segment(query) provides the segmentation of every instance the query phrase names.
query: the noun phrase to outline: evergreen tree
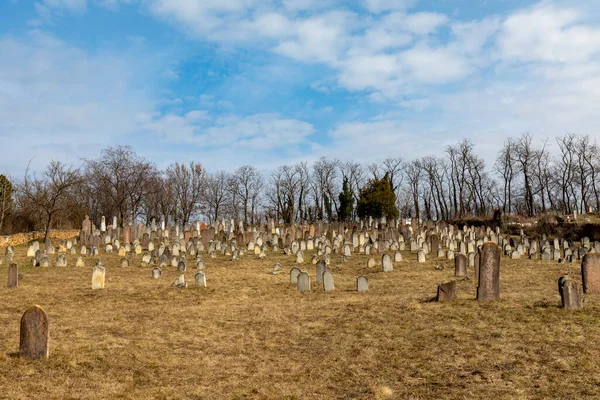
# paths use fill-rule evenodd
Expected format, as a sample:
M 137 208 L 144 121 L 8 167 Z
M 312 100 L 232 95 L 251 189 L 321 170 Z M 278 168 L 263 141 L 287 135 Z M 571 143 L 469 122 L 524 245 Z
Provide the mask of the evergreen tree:
M 396 204 L 396 197 L 387 173 L 382 179 L 376 179 L 370 180 L 368 185 L 360 190 L 360 195 L 357 207 L 357 213 L 360 218 L 371 217 L 376 218 L 380 218 L 384 216 L 389 219 L 398 218 L 399 214 Z
M 340 205 L 338 213 L 338 219 L 341 221 L 345 221 L 351 218 L 352 216 L 354 201 L 352 194 L 349 188 L 348 179 L 344 178 L 343 186 L 342 191 L 339 195 L 339 203 Z

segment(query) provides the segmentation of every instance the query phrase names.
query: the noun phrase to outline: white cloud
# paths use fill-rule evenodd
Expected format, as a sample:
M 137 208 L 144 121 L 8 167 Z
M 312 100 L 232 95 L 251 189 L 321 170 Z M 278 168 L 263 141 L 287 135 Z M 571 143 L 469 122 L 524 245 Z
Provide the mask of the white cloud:
M 565 63 L 570 62 L 584 62 L 600 52 L 600 28 L 588 26 L 581 23 L 584 17 L 583 11 L 571 8 L 560 8 L 550 3 L 545 2 L 516 13 L 508 17 L 502 24 L 502 30 L 498 39 L 498 44 L 501 58 L 518 61 L 540 61 Z

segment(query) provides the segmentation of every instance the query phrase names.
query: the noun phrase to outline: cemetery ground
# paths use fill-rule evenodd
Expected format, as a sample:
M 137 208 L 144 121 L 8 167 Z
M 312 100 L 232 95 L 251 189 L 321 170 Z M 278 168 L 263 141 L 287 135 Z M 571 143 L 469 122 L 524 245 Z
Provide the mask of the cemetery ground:
M 417 264 L 417 253 L 403 252 L 403 261 L 395 263 L 393 272 L 381 272 L 381 255 L 373 255 L 378 266 L 366 268 L 368 256 L 355 253 L 342 265 L 339 254 L 332 254 L 331 268 L 335 281 L 335 291 L 326 293 L 317 285 L 311 251 L 305 251 L 305 264 L 295 264 L 295 257 L 268 251 L 266 260 L 248 252 L 237 262 L 219 254 L 215 260 L 204 255 L 207 288 L 193 287 L 194 262 L 189 261 L 185 275 L 190 287 L 181 290 L 170 285 L 180 275 L 174 267 L 162 268 L 162 279 L 151 279 L 152 266 L 141 267 L 141 256 L 137 255 L 128 268 L 120 267 L 118 254 L 100 254 L 106 265 L 106 288 L 90 290 L 92 268 L 99 256 L 85 258 L 86 267 L 75 267 L 76 255 L 68 255 L 68 267 L 31 267 L 24 246 L 15 247 L 15 260 L 23 276 L 18 288 L 8 289 L 3 282 L 0 292 L 0 399 L 78 399 L 82 398 L 131 399 L 310 399 L 480 398 L 491 399 L 560 398 L 600 398 L 600 295 L 585 294 L 583 311 L 562 310 L 556 282 L 564 273 L 581 280 L 581 262 L 559 264 L 555 261 L 513 260 L 501 257 L 501 301 L 477 303 L 473 268 L 469 268 L 470 281 L 454 277 L 454 262 L 430 256 L 425 264 Z M 50 322 L 50 358 L 33 362 L 19 358 L 19 324 L 22 313 L 34 303 L 44 307 Z M 295 266 L 310 272 L 312 291 L 302 293 L 289 283 L 289 270 Z M 433 302 L 438 284 L 458 279 L 457 300 L 446 303 Z M 369 277 L 369 292 L 356 293 L 356 276 Z M 284 274 L 271 275 L 273 264 L 282 263 Z M 8 264 L 0 265 L 2 280 L 7 278 Z

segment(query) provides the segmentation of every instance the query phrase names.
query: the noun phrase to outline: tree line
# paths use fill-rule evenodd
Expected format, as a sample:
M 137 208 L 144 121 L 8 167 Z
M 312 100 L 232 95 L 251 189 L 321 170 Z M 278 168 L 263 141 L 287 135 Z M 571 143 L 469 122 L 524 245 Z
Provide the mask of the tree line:
M 555 139 L 559 152 L 551 155 L 549 139 L 536 141 L 530 133 L 506 139 L 493 164 L 487 165 L 467 138 L 446 147 L 442 156 L 431 155 L 411 160 L 396 157 L 370 164 L 322 157 L 311 165 L 306 162 L 281 166 L 266 177 L 255 166 L 245 165 L 232 172 L 208 170 L 198 162 L 174 163 L 162 170 L 127 146 L 113 146 L 103 149 L 97 158 L 84 160 L 78 165 L 68 165 L 59 161 L 51 161 L 39 176 L 28 171 L 22 179 L 0 176 L 0 230 L 5 233 L 35 230 L 48 230 L 52 227 L 79 227 L 86 214 L 97 223 L 102 216 L 117 216 L 119 224 L 155 219 L 185 225 L 197 219 L 205 219 L 211 222 L 221 218 L 234 218 L 251 225 L 270 217 L 287 222 L 309 220 L 348 220 L 366 216 L 411 217 L 430 219 L 459 219 L 471 217 L 489 217 L 496 209 L 508 214 L 531 216 L 551 210 L 562 214 L 583 213 L 590 208 L 600 209 L 598 182 L 600 174 L 600 150 L 589 135 L 566 134 Z

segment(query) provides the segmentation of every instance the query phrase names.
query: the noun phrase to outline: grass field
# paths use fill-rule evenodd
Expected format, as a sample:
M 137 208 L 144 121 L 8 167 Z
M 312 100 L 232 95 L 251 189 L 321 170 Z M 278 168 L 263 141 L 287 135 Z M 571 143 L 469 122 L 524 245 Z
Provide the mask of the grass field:
M 175 268 L 164 268 L 162 280 L 151 280 L 151 267 L 140 267 L 140 255 L 128 269 L 120 268 L 117 254 L 101 255 L 107 267 L 105 290 L 90 290 L 93 258 L 87 258 L 85 268 L 74 268 L 76 256 L 69 256 L 69 267 L 31 268 L 23 247 L 17 247 L 16 260 L 23 277 L 17 289 L 6 289 L 7 264 L 0 266 L 0 398 L 17 399 L 390 399 L 472 398 L 493 399 L 564 398 L 600 398 L 600 296 L 586 295 L 583 312 L 562 311 L 556 281 L 565 272 L 580 280 L 580 264 L 501 259 L 501 301 L 482 305 L 475 301 L 476 280 L 461 280 L 457 288 L 458 300 L 447 304 L 431 302 L 438 284 L 453 279 L 453 262 L 431 259 L 425 264 L 416 264 L 416 253 L 403 252 L 404 259 L 389 273 L 380 272 L 380 255 L 375 268 L 366 268 L 367 256 L 355 254 L 338 270 L 334 268 L 335 292 L 327 293 L 315 285 L 315 267 L 308 260 L 301 268 L 310 272 L 313 291 L 300 294 L 288 281 L 296 257 L 268 252 L 265 261 L 251 254 L 234 263 L 225 255 L 213 260 L 204 255 L 208 288 L 171 289 L 170 284 L 178 275 Z M 50 359 L 42 361 L 25 361 L 18 358 L 20 316 L 33 303 L 44 307 L 50 320 Z M 355 278 L 362 273 L 370 278 L 368 293 L 355 292 Z M 271 276 L 272 265 L 280 261 L 286 273 Z M 188 267 L 185 278 L 192 284 L 195 270 Z M 441 263 L 447 266 L 442 272 L 433 268 Z M 333 255 L 333 264 L 340 262 L 339 255 Z

